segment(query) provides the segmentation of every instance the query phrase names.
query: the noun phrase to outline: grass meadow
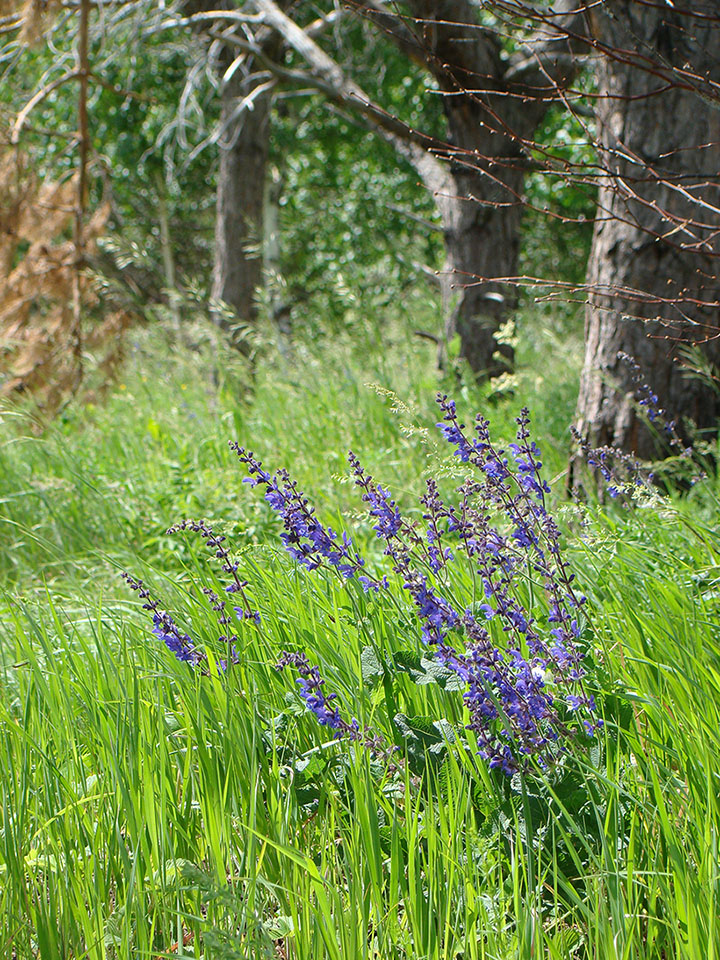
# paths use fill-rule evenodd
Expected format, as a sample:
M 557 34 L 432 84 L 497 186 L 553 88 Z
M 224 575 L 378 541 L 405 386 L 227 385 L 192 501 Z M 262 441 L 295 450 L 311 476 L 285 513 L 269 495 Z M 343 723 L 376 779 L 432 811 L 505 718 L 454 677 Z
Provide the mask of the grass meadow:
M 141 331 L 132 344 L 126 370 L 107 396 L 67 410 L 40 434 L 27 411 L 4 408 L 0 428 L 0 957 L 16 960 L 104 960 L 170 957 L 308 960 L 718 960 L 720 953 L 720 542 L 716 480 L 708 476 L 684 494 L 644 496 L 631 506 L 567 500 L 565 472 L 575 389 L 563 343 L 537 343 L 552 360 L 526 357 L 512 392 L 493 398 L 480 388 L 448 383 L 465 421 L 482 409 L 497 437 L 511 441 L 519 407 L 528 404 L 569 566 L 586 598 L 582 625 L 588 676 L 604 725 L 594 738 L 578 737 L 553 767 L 508 777 L 481 761 L 459 688 L 429 657 L 408 599 L 396 584 L 382 597 L 296 564 L 281 547 L 281 525 L 259 491 L 249 488 L 227 441 L 240 440 L 272 467 L 287 466 L 326 524 L 352 532 L 356 545 L 379 570 L 385 560 L 344 457 L 351 446 L 411 519 L 422 519 L 417 500 L 429 475 L 451 492 L 464 470 L 435 428 L 437 379 L 427 345 L 401 335 L 382 353 L 338 338 L 331 349 L 298 345 L 292 355 L 261 359 L 253 379 L 209 337 L 198 337 L 193 349 L 170 349 L 162 331 Z M 222 590 L 222 572 L 196 536 L 164 532 L 187 517 L 206 517 L 226 539 L 262 625 L 240 624 L 238 662 L 224 672 L 214 669 L 218 629 L 200 589 Z M 372 753 L 361 743 L 334 738 L 305 707 L 292 674 L 272 666 L 284 650 L 302 650 L 320 670 L 341 711 L 397 749 Z M 192 670 L 153 636 L 149 616 L 119 576 L 124 569 L 143 579 L 208 655 L 208 670 Z M 472 572 L 458 570 L 456 588 L 476 599 Z

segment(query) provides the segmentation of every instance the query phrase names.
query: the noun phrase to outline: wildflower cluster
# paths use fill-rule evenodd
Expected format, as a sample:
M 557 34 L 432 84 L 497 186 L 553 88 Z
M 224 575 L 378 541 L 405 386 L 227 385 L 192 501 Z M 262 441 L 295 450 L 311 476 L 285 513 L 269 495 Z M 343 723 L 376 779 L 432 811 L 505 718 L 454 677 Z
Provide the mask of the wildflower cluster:
M 357 576 L 366 591 L 370 589 L 378 590 L 382 584 L 362 574 L 364 561 L 355 551 L 350 538 L 345 532 L 340 540 L 332 528 L 323 526 L 316 517 L 313 509 L 295 482 L 283 468 L 272 475 L 263 469 L 262 462 L 254 457 L 253 453 L 231 441 L 230 446 L 247 469 L 249 476 L 242 481 L 252 486 L 263 485 L 265 489 L 265 499 L 282 519 L 284 528 L 281 539 L 288 553 L 300 564 L 310 570 L 328 566 L 335 569 L 343 578 L 350 579 Z
M 512 774 L 527 756 L 535 755 L 541 763 L 549 761 L 561 734 L 566 732 L 556 700 L 563 689 L 567 709 L 594 708 L 592 698 L 583 694 L 577 611 L 585 600 L 576 596 L 559 544 L 559 530 L 545 508 L 546 485 L 541 476 L 540 450 L 530 438 L 527 409 L 518 417 L 516 442 L 509 445 L 509 453 L 492 445 L 488 421 L 478 415 L 471 435 L 459 421 L 454 402 L 442 395 L 438 399 L 443 418 L 437 425 L 461 461 L 477 471 L 460 486 L 458 505 L 444 504 L 432 479 L 421 502 L 426 512 L 428 566 L 435 573 L 453 559 L 452 550 L 436 546 L 449 538 L 471 561 L 482 585 L 483 601 L 466 608 L 439 593 L 415 562 L 423 557 L 398 535 L 387 539 L 387 550 L 415 603 L 424 642 L 434 645 L 436 656 L 467 683 L 465 699 L 481 753 L 491 767 L 499 767 Z M 548 605 L 548 630 L 543 632 L 520 599 L 528 565 L 543 582 Z M 356 481 L 373 501 L 373 481 L 351 460 Z M 448 638 L 451 633 L 464 634 L 463 650 L 456 650 Z M 597 724 L 586 718 L 585 729 L 591 733 Z M 504 633 L 504 643 L 495 642 Z
M 618 359 L 624 362 L 629 368 L 638 404 L 644 409 L 648 419 L 652 423 L 656 423 L 673 445 L 682 443 L 677 433 L 675 420 L 669 420 L 665 410 L 659 406 L 659 399 L 651 387 L 645 380 L 639 365 L 633 357 L 621 351 L 617 355 Z
M 300 687 L 301 695 L 309 710 L 314 714 L 320 725 L 327 726 L 334 730 L 337 736 L 346 736 L 353 740 L 360 739 L 361 735 L 357 719 L 347 723 L 341 716 L 339 709 L 334 703 L 338 694 L 324 692 L 325 680 L 321 677 L 318 666 L 311 666 L 305 654 L 300 652 L 284 652 L 275 666 L 279 672 L 289 666 L 295 667 L 299 675 L 296 682 Z
M 635 488 L 649 488 L 653 475 L 634 457 L 616 447 L 608 446 L 592 447 L 586 438 L 581 435 L 574 425 L 570 429 L 572 437 L 579 449 L 585 462 L 598 473 L 604 482 L 606 491 L 611 498 L 615 499 Z
M 245 592 L 248 582 L 239 578 L 238 574 L 239 564 L 233 561 L 225 545 L 226 536 L 215 534 L 212 528 L 203 520 L 185 520 L 167 529 L 167 534 L 174 534 L 181 531 L 192 531 L 200 534 L 209 550 L 216 559 L 220 560 L 223 573 L 230 575 L 231 580 L 225 587 L 225 592 L 231 595 L 237 595 L 240 604 L 233 607 L 235 618 L 240 621 L 249 620 L 260 626 L 260 615 L 258 611 L 251 608 Z M 204 587 L 203 592 L 208 598 L 218 617 L 218 621 L 223 628 L 233 622 L 226 611 L 226 600 L 220 600 L 212 590 Z M 228 636 L 219 638 L 227 641 Z
M 214 557 L 220 560 L 223 573 L 230 575 L 230 581 L 225 587 L 226 592 L 237 597 L 239 604 L 233 606 L 233 616 L 227 611 L 227 602 L 209 587 L 203 586 L 201 590 L 216 618 L 221 630 L 216 641 L 226 648 L 226 656 L 217 660 L 217 669 L 222 672 L 226 670 L 229 664 L 240 662 L 237 649 L 238 637 L 232 628 L 235 621 L 248 621 L 260 626 L 260 612 L 251 608 L 245 592 L 248 582 L 238 577 L 238 563 L 232 560 L 225 546 L 225 537 L 214 533 L 213 528 L 203 520 L 185 520 L 167 529 L 167 534 L 173 534 L 182 531 L 198 532 Z M 153 600 L 143 582 L 124 572 L 123 577 L 132 590 L 138 591 L 140 598 L 145 601 L 142 607 L 151 612 L 153 617 L 153 633 L 161 639 L 178 659 L 197 665 L 207 660 L 207 653 L 195 647 L 187 634 L 181 633 L 170 614 L 159 609 L 159 601 Z
M 453 503 L 445 502 L 436 481 L 430 478 L 420 499 L 422 522 L 405 517 L 388 489 L 376 483 L 351 450 L 348 457 L 351 472 L 393 574 L 415 609 L 421 640 L 436 659 L 462 681 L 464 700 L 481 757 L 508 775 L 525 768 L 532 758 L 542 766 L 553 762 L 582 717 L 582 727 L 590 735 L 598 728 L 593 698 L 585 692 L 579 620 L 584 598 L 575 592 L 572 575 L 562 555 L 559 530 L 547 509 L 540 450 L 531 437 L 529 413 L 525 408 L 517 419 L 516 439 L 504 449 L 492 442 L 488 420 L 478 415 L 470 431 L 459 420 L 454 402 L 440 394 L 440 430 L 468 471 Z M 230 445 L 247 471 L 246 483 L 264 488 L 265 499 L 283 522 L 281 539 L 290 556 L 307 570 L 332 570 L 345 582 L 355 579 L 380 600 L 389 584 L 387 575 L 372 575 L 347 534 L 340 535 L 322 524 L 297 484 L 283 468 L 271 475 L 253 453 L 234 443 Z M 235 621 L 260 625 L 260 614 L 251 608 L 237 567 L 220 536 L 204 521 L 187 520 L 169 529 L 169 534 L 185 529 L 199 534 L 229 580 L 224 590 L 239 603 L 228 610 L 229 601 L 207 586 L 202 590 L 216 616 L 228 654 L 219 669 L 238 659 Z M 303 652 L 283 652 L 275 668 L 295 668 L 301 697 L 320 725 L 332 729 L 336 736 L 362 743 L 376 754 L 386 752 L 380 739 L 360 730 L 357 720 L 344 719 L 317 666 L 312 666 Z M 198 665 L 204 656 L 150 597 L 140 581 L 125 577 L 153 614 L 154 630 L 178 658 Z M 470 566 L 476 592 L 464 597 L 459 565 Z
M 600 723 L 592 719 L 594 700 L 584 692 L 578 613 L 585 600 L 573 590 L 573 579 L 561 554 L 559 530 L 545 507 L 548 487 L 541 475 L 540 450 L 530 436 L 528 410 L 518 416 L 516 441 L 504 451 L 491 442 L 488 421 L 478 416 L 471 434 L 458 419 L 454 403 L 445 396 L 438 397 L 443 419 L 438 425 L 459 459 L 475 472 L 459 487 L 459 502 L 453 506 L 442 501 L 436 481 L 429 479 L 422 499 L 424 531 L 404 517 L 389 491 L 375 482 L 351 451 L 348 458 L 352 473 L 392 569 L 415 606 L 422 640 L 438 660 L 461 678 L 467 688 L 464 697 L 482 757 L 508 774 L 522 768 L 531 756 L 546 765 L 562 748 L 571 714 L 583 710 L 585 732 L 592 734 Z M 333 567 L 345 580 L 358 576 L 366 590 L 387 586 L 387 577 L 371 577 L 346 534 L 341 541 L 319 523 L 311 507 L 284 470 L 271 476 L 254 456 L 235 444 L 233 448 L 249 472 L 249 483 L 265 485 L 267 502 L 284 520 L 283 542 L 292 556 L 306 568 Z M 322 693 L 321 683 L 301 655 L 285 655 L 283 666 L 292 663 L 299 670 L 306 702 L 322 723 L 339 729 L 339 716 Z M 450 569 L 461 551 L 472 564 L 482 589 L 482 603 L 462 604 L 452 592 Z M 528 573 L 543 586 L 547 611 L 541 624 L 521 599 L 527 588 Z

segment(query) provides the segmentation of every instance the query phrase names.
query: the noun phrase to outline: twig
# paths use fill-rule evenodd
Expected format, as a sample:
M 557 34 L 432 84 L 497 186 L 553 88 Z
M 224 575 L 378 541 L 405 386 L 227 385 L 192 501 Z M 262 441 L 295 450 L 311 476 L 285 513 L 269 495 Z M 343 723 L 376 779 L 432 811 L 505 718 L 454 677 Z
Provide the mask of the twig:
M 87 173 L 89 146 L 88 117 L 87 109 L 89 72 L 89 34 L 90 0 L 81 0 L 79 12 L 80 18 L 78 40 L 77 69 L 76 73 L 79 79 L 79 88 L 77 113 L 78 121 L 78 187 L 74 223 L 74 235 L 75 257 L 73 280 L 73 327 L 71 335 L 72 351 L 76 366 L 76 376 L 73 394 L 78 390 L 83 378 L 83 365 L 82 350 L 83 346 L 82 325 L 81 271 L 85 261 L 84 217 L 87 186 Z
M 53 92 L 66 83 L 81 77 L 81 69 L 77 69 L 67 73 L 38 90 L 33 96 L 25 105 L 19 113 L 13 126 L 11 141 L 11 145 L 18 145 L 20 134 L 27 118 L 32 110 L 48 96 Z
M 431 221 L 426 218 L 393 203 L 386 203 L 385 205 L 389 210 L 417 223 L 429 231 L 433 232 L 442 233 L 443 229 L 441 224 Z

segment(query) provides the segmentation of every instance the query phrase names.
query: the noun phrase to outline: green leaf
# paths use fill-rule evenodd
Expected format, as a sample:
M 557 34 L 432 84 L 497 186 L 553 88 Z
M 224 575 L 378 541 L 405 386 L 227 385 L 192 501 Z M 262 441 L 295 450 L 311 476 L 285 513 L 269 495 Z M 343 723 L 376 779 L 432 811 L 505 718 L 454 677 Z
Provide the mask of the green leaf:
M 431 683 L 436 683 L 446 690 L 451 691 L 455 691 L 464 689 L 465 685 L 461 679 L 453 671 L 446 667 L 437 660 L 422 657 L 420 664 L 422 672 L 415 681 L 419 685 Z
M 413 671 L 417 672 L 422 670 L 421 663 L 422 659 L 421 655 L 412 651 L 402 650 L 393 653 L 392 658 L 394 664 L 397 670 L 404 672 L 412 673 Z
M 294 933 L 294 925 L 292 917 L 283 915 L 275 916 L 272 920 L 263 923 L 264 932 L 274 940 L 281 939 L 289 936 Z
M 436 720 L 428 716 L 415 716 L 409 717 L 399 712 L 394 718 L 395 725 L 405 740 L 409 761 L 416 770 L 423 770 L 429 757 L 438 761 L 442 759 L 446 751 L 448 742 L 454 742 L 456 738 L 452 726 L 444 719 Z
M 384 668 L 378 657 L 374 648 L 370 645 L 366 645 L 362 650 L 361 655 L 361 668 L 363 683 L 370 684 L 375 680 L 382 677 L 384 673 Z
M 398 651 L 393 656 L 394 665 L 398 671 L 407 673 L 415 684 L 422 685 L 437 683 L 443 690 L 456 691 L 464 689 L 464 683 L 457 675 L 434 658 L 426 657 L 411 651 Z

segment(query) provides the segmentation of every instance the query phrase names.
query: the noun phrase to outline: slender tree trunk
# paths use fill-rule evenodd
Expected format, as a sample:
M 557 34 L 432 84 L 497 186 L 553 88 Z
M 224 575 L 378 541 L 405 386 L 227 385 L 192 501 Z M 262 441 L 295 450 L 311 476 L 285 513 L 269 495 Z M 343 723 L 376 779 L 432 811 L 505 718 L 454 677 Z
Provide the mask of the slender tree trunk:
M 685 348 L 696 343 L 710 363 L 720 363 L 720 280 L 718 267 L 720 218 L 720 108 L 694 90 L 670 85 L 658 72 L 640 68 L 649 58 L 665 72 L 690 69 L 699 76 L 720 77 L 720 33 L 712 16 L 705 20 L 667 5 L 607 0 L 594 17 L 593 28 L 599 41 L 624 55 L 602 58 L 599 70 L 598 122 L 602 161 L 608 173 L 601 184 L 588 274 L 589 298 L 586 316 L 586 351 L 577 410 L 578 430 L 593 446 L 612 445 L 646 459 L 662 453 L 636 406 L 630 366 L 617 356 L 620 352 L 632 355 L 670 418 L 689 418 L 702 428 L 715 428 L 720 409 L 720 396 L 701 381 L 687 376 L 680 361 Z M 694 4 L 694 14 L 716 14 L 716 3 Z
M 446 249 L 446 263 L 443 283 L 449 294 L 443 299 L 450 304 L 445 317 L 446 337 L 459 336 L 461 354 L 478 377 L 494 377 L 513 368 L 513 350 L 507 343 L 499 344 L 496 339 L 499 330 L 511 318 L 517 304 L 516 287 L 495 278 L 514 278 L 518 275 L 519 231 L 523 208 L 521 200 L 526 163 L 515 140 L 493 129 L 495 122 L 489 124 L 485 106 L 466 97 L 448 96 L 445 102 L 448 121 L 448 138 L 458 152 L 451 162 L 451 183 L 446 196 L 437 198 L 444 230 Z M 529 116 L 508 118 L 508 127 L 530 137 L 535 123 Z
M 220 154 L 217 193 L 214 265 L 212 297 L 228 306 L 236 316 L 228 316 L 225 311 L 217 311 L 218 322 L 232 332 L 233 338 L 239 345 L 243 339 L 240 327 L 253 324 L 257 318 L 257 292 L 262 283 L 263 267 L 262 247 L 263 237 L 263 209 L 269 146 L 272 91 L 267 89 L 254 98 L 252 107 L 237 115 L 239 103 L 252 90 L 237 71 L 224 85 L 222 92 Z
M 214 260 L 211 296 L 219 305 L 213 312 L 215 321 L 228 331 L 238 347 L 244 348 L 243 330 L 257 320 L 257 293 L 263 280 L 263 219 L 265 184 L 269 150 L 270 125 L 273 91 L 269 87 L 253 97 L 251 107 L 240 110 L 240 104 L 252 92 L 254 82 L 247 78 L 252 71 L 252 59 L 249 55 L 222 84 L 215 226 Z M 235 0 L 183 0 L 183 12 L 188 16 L 235 9 Z M 223 75 L 238 53 L 237 48 L 229 45 L 223 49 L 217 66 Z M 277 54 L 280 42 L 266 31 L 259 46 L 267 44 L 270 54 Z M 205 29 L 208 25 L 204 22 L 197 29 Z
M 165 285 L 171 317 L 176 334 L 180 332 L 181 324 L 175 266 L 170 228 L 170 221 L 164 176 L 158 173 L 156 180 L 156 188 L 158 200 L 158 216 Z

